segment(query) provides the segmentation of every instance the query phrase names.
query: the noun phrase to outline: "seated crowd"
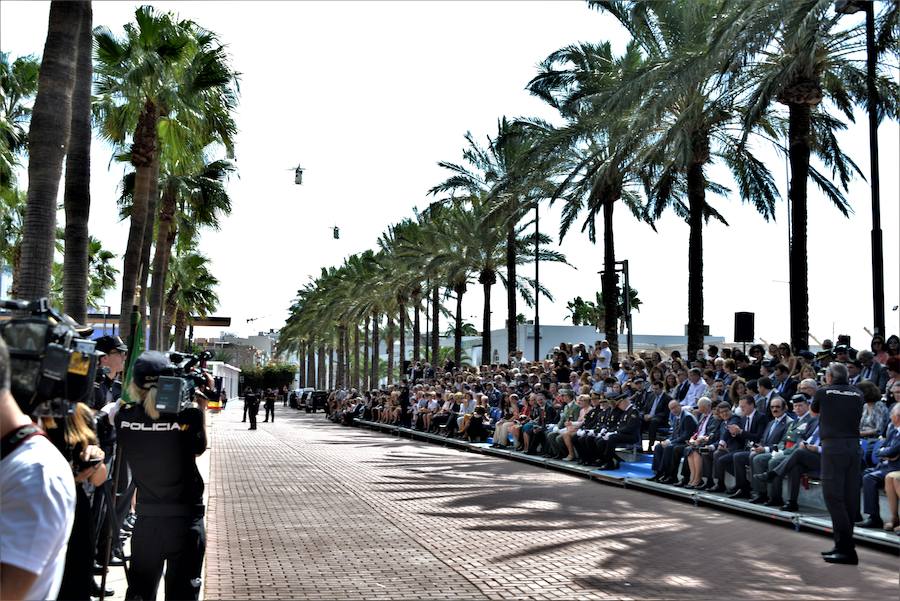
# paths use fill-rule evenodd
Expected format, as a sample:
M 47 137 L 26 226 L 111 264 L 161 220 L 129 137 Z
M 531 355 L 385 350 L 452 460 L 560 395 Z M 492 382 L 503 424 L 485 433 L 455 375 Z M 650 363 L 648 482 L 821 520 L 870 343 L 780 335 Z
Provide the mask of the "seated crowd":
M 644 352 L 614 362 L 607 341 L 598 341 L 591 350 L 583 344 L 560 344 L 549 360 L 525 361 L 520 350 L 506 363 L 456 369 L 451 360 L 440 369 L 415 361 L 400 383 L 364 393 L 343 389 L 331 392 L 328 411 L 332 420 L 350 425 L 357 418 L 481 443 L 491 438 L 492 446 L 616 471 L 622 461 L 616 450 L 643 451 L 652 452 L 653 481 L 668 485 L 716 492 L 787 511 L 797 511 L 800 486 L 819 473 L 821 448 L 817 417 L 811 410 L 812 400 L 828 369 L 836 382 L 842 379 L 860 390 L 865 400 L 860 428 L 865 519 L 859 525 L 900 532 L 900 339 L 892 335 L 887 342 L 876 336 L 870 350 L 857 351 L 842 343 L 834 347 L 826 340 L 823 352 L 793 354 L 789 345 L 753 345 L 746 355 L 739 349 L 708 347 L 689 362 L 678 353 Z M 879 510 L 879 490 L 886 490 L 892 519 L 884 525 Z M 789 498 L 782 498 L 783 481 L 788 481 Z M 733 476 L 735 486 L 726 489 L 726 474 Z

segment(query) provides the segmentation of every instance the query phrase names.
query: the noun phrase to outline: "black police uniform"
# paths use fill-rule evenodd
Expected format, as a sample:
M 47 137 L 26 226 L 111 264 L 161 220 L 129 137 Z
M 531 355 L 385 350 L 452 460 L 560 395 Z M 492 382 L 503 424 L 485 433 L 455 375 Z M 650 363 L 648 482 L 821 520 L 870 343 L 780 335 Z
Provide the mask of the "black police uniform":
M 598 459 L 601 465 L 618 469 L 619 461 L 615 454 L 616 447 L 620 444 L 634 444 L 640 440 L 640 432 L 641 420 L 637 408 L 633 405 L 629 404 L 619 417 L 614 432 L 608 435 L 606 441 L 601 438 L 597 441 Z
M 206 542 L 203 499 L 204 485 L 194 458 L 205 451 L 207 442 L 203 424 L 204 416 L 201 410 L 194 408 L 185 409 L 178 414 L 162 414 L 158 420 L 151 419 L 140 405 L 122 406 L 115 417 L 116 429 L 125 459 L 131 468 L 137 489 L 137 518 L 132 537 L 132 555 L 126 599 L 156 599 L 159 580 L 166 562 L 165 586 L 167 599 L 197 599 L 200 592 L 200 577 Z
M 853 525 L 859 514 L 861 478 L 861 458 L 859 425 L 863 410 L 864 402 L 862 394 L 856 387 L 849 385 L 830 385 L 817 390 L 812 403 L 812 410 L 819 415 L 819 428 L 822 445 L 821 472 L 824 499 L 832 519 L 836 553 L 855 554 L 855 544 L 853 538 Z
M 245 393 L 244 401 L 246 414 L 249 416 L 250 424 L 250 429 L 254 430 L 257 429 L 257 418 L 260 402 L 259 396 L 251 390 Z

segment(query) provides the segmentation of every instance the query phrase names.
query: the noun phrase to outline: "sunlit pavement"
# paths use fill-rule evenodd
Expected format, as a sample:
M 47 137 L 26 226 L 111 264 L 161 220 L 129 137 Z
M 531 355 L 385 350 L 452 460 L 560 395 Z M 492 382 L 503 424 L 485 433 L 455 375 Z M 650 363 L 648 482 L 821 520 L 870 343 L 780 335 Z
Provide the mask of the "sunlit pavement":
M 469 453 L 326 422 L 321 413 L 310 415 L 278 405 L 275 423 L 259 423 L 258 431 L 248 431 L 236 401 L 212 419 L 205 599 L 580 599 L 585 598 L 660 599 L 896 599 L 898 591 L 898 557 L 860 547 L 860 567 L 826 565 L 818 555 L 832 544 L 827 538 L 644 493 L 604 485 L 517 462 Z

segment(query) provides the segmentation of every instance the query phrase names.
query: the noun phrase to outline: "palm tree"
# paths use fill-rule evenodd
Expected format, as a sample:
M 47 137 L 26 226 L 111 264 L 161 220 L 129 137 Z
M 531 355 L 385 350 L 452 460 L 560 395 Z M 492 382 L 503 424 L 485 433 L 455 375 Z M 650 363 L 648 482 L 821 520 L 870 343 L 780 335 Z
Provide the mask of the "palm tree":
M 519 275 L 516 282 L 507 282 L 502 274 L 498 274 L 498 266 L 504 263 L 506 256 L 506 231 L 496 227 L 491 217 L 494 206 L 482 196 L 472 195 L 434 211 L 434 218 L 428 227 L 434 228 L 434 245 L 430 253 L 428 271 L 446 282 L 456 297 L 456 313 L 455 346 L 457 354 L 461 353 L 462 319 L 462 298 L 468 287 L 470 276 L 477 274 L 484 293 L 482 336 L 482 356 L 490 359 L 492 353 L 490 333 L 491 289 L 499 277 L 504 284 L 522 294 L 529 306 L 534 302 L 528 288 L 534 286 L 534 281 Z M 529 223 L 516 226 L 514 244 L 517 250 L 516 263 L 520 265 L 533 262 L 535 237 L 522 235 Z M 561 253 L 543 248 L 539 255 L 542 261 L 565 262 L 565 257 Z M 539 242 L 545 246 L 551 242 L 550 237 L 542 236 Z M 543 287 L 540 292 L 552 300 L 548 291 Z M 439 235 L 438 232 L 452 232 L 451 236 Z
M 66 220 L 65 225 L 65 249 L 63 269 L 63 308 L 75 321 L 82 323 L 86 322 L 88 301 L 89 244 L 88 223 L 90 211 L 90 153 L 92 133 L 91 118 L 91 97 L 93 77 L 93 62 L 92 8 L 89 1 L 83 3 L 79 34 L 75 81 L 71 107 L 71 121 L 65 173 L 64 204 Z
M 219 281 L 209 272 L 209 259 L 200 253 L 190 251 L 173 255 L 169 271 L 168 289 L 166 297 L 167 318 L 174 322 L 175 328 L 174 346 L 176 350 L 185 349 L 185 333 L 190 320 L 194 316 L 205 317 L 214 312 L 218 306 L 219 300 L 214 290 Z
M 482 148 L 471 134 L 467 132 L 462 164 L 441 161 L 438 165 L 450 171 L 452 175 L 447 180 L 429 190 L 429 194 L 450 193 L 452 197 L 459 194 L 478 195 L 490 199 L 493 204 L 489 217 L 494 226 L 505 231 L 505 282 L 515 282 L 519 280 L 517 273 L 518 258 L 521 254 L 516 247 L 517 227 L 524 216 L 533 206 L 533 165 L 530 160 L 534 139 L 527 135 L 514 123 L 503 117 L 499 121 L 495 138 L 488 137 L 486 147 Z M 517 300 L 515 287 L 507 287 L 507 355 L 512 354 L 517 348 L 515 321 Z
M 779 0 L 775 2 L 745 0 L 735 3 L 714 38 L 713 50 L 740 64 L 751 88 L 743 123 L 747 132 L 762 120 L 778 114 L 776 103 L 787 108 L 787 145 L 776 139 L 776 146 L 788 155 L 790 166 L 789 198 L 791 206 L 790 283 L 790 324 L 791 344 L 795 352 L 808 349 L 809 325 L 808 308 L 807 189 L 810 178 L 845 217 L 849 216 L 849 206 L 844 194 L 853 175 L 859 171 L 853 161 L 842 152 L 834 133 L 845 125 L 829 114 L 827 100 L 849 120 L 854 121 L 853 108 L 867 104 L 864 30 L 861 23 L 849 29 L 839 29 L 839 15 L 829 15 L 834 3 L 826 0 Z M 895 65 L 882 63 L 875 82 L 879 97 L 878 115 L 896 119 L 900 113 L 900 89 L 895 78 Z M 887 2 L 879 20 L 882 30 L 877 47 L 883 51 L 897 53 L 896 39 L 889 43 L 900 10 L 896 3 Z M 831 172 L 830 178 L 810 163 L 811 156 L 816 156 Z M 831 183 L 833 178 L 839 180 L 840 188 Z
M 10 267 L 12 272 L 12 282 L 11 293 L 14 298 L 18 296 L 19 273 L 22 244 L 21 246 L 27 200 L 26 193 L 18 188 L 0 189 L 0 267 L 6 265 Z
M 605 299 L 603 328 L 615 358 L 618 351 L 616 290 L 617 286 L 613 216 L 616 201 L 621 199 L 636 217 L 643 219 L 643 208 L 637 189 L 641 183 L 639 167 L 635 161 L 639 140 L 628 125 L 634 106 L 622 106 L 618 112 L 610 111 L 604 99 L 613 95 L 644 61 L 636 44 L 629 44 L 622 57 L 615 57 L 608 42 L 599 44 L 582 43 L 568 46 L 553 53 L 541 63 L 539 74 L 527 85 L 530 91 L 558 110 L 568 122 L 563 128 L 549 128 L 541 122 L 529 121 L 524 125 L 537 131 L 542 139 L 538 149 L 542 160 L 555 164 L 552 168 L 561 172 L 562 182 L 551 195 L 551 203 L 561 197 L 565 202 L 560 230 L 561 240 L 584 209 L 588 213 L 580 230 L 587 231 L 590 242 L 596 242 L 596 217 L 602 211 L 603 222 L 604 264 L 602 283 Z
M 162 329 L 164 283 L 176 235 L 180 232 L 183 238 L 190 239 L 196 236 L 200 227 L 205 226 L 218 229 L 220 214 L 230 214 L 231 202 L 224 183 L 234 170 L 233 162 L 226 160 L 207 161 L 201 152 L 184 160 L 173 160 L 167 165 L 160 184 L 161 199 L 154 255 L 152 265 L 153 278 L 149 296 L 150 314 L 150 348 L 160 348 Z
M 27 127 L 32 111 L 30 100 L 37 92 L 40 63 L 32 56 L 19 57 L 10 64 L 9 53 L 0 52 L 0 128 L 0 191 L 10 190 L 15 187 L 15 175 L 14 170 L 19 164 L 19 155 L 28 147 Z
M 119 270 L 113 266 L 111 262 L 117 256 L 111 251 L 104 249 L 101 242 L 91 236 L 89 239 L 88 252 L 89 269 L 85 277 L 87 283 L 82 287 L 85 291 L 85 303 L 87 307 L 97 309 L 103 301 L 107 292 L 115 287 Z M 59 306 L 63 305 L 66 287 L 65 278 L 65 263 L 53 262 L 50 292 L 50 300 L 52 304 Z M 62 246 L 62 241 L 65 237 L 64 233 L 60 232 L 58 246 Z
M 97 45 L 97 96 L 96 108 L 105 138 L 120 145 L 131 139 L 130 160 L 135 169 L 135 191 L 123 271 L 121 324 L 128 324 L 135 286 L 142 277 L 142 264 L 149 263 L 149 242 L 145 244 L 145 233 L 151 233 L 155 215 L 147 212 L 157 197 L 156 190 L 160 139 L 176 148 L 185 147 L 191 137 L 214 138 L 224 145 L 230 154 L 235 127 L 231 116 L 237 101 L 237 77 L 230 67 L 223 48 L 214 34 L 189 21 L 177 21 L 173 15 L 156 12 L 151 6 L 137 8 L 134 24 L 125 25 L 125 38 L 119 39 L 106 28 L 98 28 L 95 34 Z
M 592 0 L 590 4 L 612 14 L 627 30 L 645 58 L 643 65 L 636 68 L 614 95 L 601 97 L 615 114 L 633 107 L 628 127 L 641 142 L 638 159 L 648 184 L 648 214 L 656 220 L 668 206 L 689 224 L 688 279 L 688 351 L 690 357 L 703 346 L 703 224 L 712 217 L 728 224 L 707 200 L 707 191 L 724 195 L 729 189 L 709 179 L 706 170 L 714 163 L 724 163 L 736 181 L 740 199 L 752 204 L 766 220 L 772 217 L 778 193 L 770 172 L 742 141 L 738 130 L 742 117 L 739 103 L 743 89 L 737 76 L 723 68 L 722 62 L 703 58 L 723 8 L 720 0 L 661 0 L 653 3 Z M 767 132 L 773 131 L 769 123 L 761 122 L 757 127 Z
M 47 37 L 43 54 L 29 133 L 28 194 L 23 234 L 18 289 L 18 294 L 27 299 L 48 296 L 54 250 L 56 222 L 56 203 L 64 158 L 69 139 L 73 88 L 75 81 L 79 31 L 85 4 L 57 1 L 51 3 Z

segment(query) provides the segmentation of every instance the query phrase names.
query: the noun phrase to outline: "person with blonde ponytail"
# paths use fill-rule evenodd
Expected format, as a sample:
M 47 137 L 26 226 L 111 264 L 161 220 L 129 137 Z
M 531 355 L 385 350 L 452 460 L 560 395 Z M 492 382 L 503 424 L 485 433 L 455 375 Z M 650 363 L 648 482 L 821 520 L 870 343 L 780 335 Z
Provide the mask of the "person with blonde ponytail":
M 164 353 L 149 351 L 144 353 L 135 361 L 126 391 L 129 401 L 120 408 L 115 417 L 117 436 L 124 457 L 131 469 L 137 490 L 136 521 L 132 537 L 132 553 L 129 582 L 126 599 L 156 599 L 159 582 L 165 565 L 165 599 L 198 599 L 201 587 L 201 571 L 206 544 L 203 497 L 204 485 L 194 460 L 206 450 L 205 412 L 208 394 L 212 394 L 213 382 L 207 373 L 205 385 L 197 389 L 192 406 L 182 409 L 177 413 L 161 413 L 157 404 L 159 377 L 172 374 L 173 367 Z

